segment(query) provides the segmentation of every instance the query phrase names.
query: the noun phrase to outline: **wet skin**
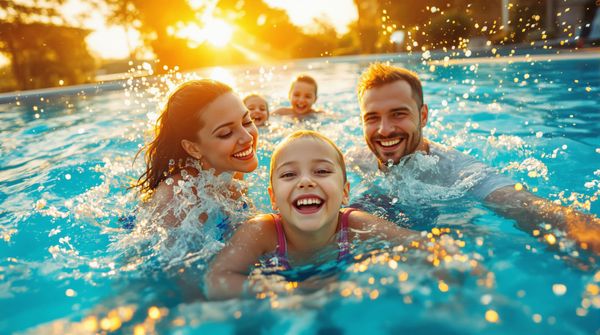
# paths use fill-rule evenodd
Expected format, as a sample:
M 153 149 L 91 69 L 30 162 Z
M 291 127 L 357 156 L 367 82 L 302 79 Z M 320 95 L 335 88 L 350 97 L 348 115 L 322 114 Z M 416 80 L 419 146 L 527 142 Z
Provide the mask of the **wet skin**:
M 377 158 L 381 168 L 390 163 L 397 164 L 401 158 L 418 150 L 427 151 L 428 147 L 422 136 L 422 128 L 427 124 L 428 110 L 427 105 L 419 106 L 412 94 L 412 89 L 407 82 L 399 80 L 379 87 L 368 89 L 361 100 L 361 115 L 365 140 L 368 146 Z

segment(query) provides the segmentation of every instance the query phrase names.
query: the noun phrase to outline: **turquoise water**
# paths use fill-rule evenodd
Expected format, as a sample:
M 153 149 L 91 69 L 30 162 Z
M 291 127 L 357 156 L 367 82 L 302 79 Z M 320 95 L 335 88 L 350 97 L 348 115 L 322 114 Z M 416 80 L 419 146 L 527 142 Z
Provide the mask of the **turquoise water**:
M 119 247 L 131 232 L 123 229 L 119 217 L 132 214 L 140 200 L 126 185 L 141 172 L 141 161 L 132 162 L 134 154 L 151 137 L 149 127 L 168 88 L 183 80 L 175 74 L 162 79 L 132 80 L 123 84 L 77 94 L 6 98 L 0 108 L 0 312 L 0 333 L 26 332 L 47 334 L 82 333 L 104 330 L 127 333 L 144 330 L 148 333 L 283 333 L 394 334 L 402 332 L 436 333 L 555 333 L 588 334 L 600 331 L 600 270 L 598 258 L 572 248 L 551 251 L 546 244 L 518 230 L 513 221 L 501 217 L 468 196 L 455 197 L 431 201 L 398 202 L 409 218 L 390 218 L 402 225 L 421 230 L 450 227 L 452 237 L 465 243 L 462 252 L 466 261 L 476 260 L 486 269 L 484 274 L 472 274 L 457 266 L 441 267 L 451 274 L 442 283 L 431 267 L 423 264 L 421 255 L 409 255 L 406 262 L 390 249 L 369 254 L 340 270 L 336 283 L 314 292 L 221 302 L 200 301 L 189 287 L 200 286 L 203 266 L 220 245 L 188 245 L 189 251 L 202 250 L 208 253 L 167 266 L 149 250 Z M 184 76 L 209 76 L 231 83 L 240 93 L 262 92 L 273 107 L 285 102 L 290 78 L 303 71 L 314 76 L 320 84 L 317 106 L 329 112 L 320 119 L 297 123 L 272 118 L 270 128 L 261 128 L 260 167 L 249 179 L 251 196 L 258 211 L 270 212 L 266 191 L 268 162 L 273 144 L 293 128 L 309 128 L 321 131 L 346 150 L 363 146 L 358 107 L 354 91 L 358 75 L 372 60 L 388 60 L 418 72 L 424 83 L 425 99 L 430 107 L 430 119 L 424 136 L 470 154 L 511 176 L 538 194 L 599 216 L 597 197 L 600 190 L 600 68 L 598 57 L 565 60 L 540 57 L 526 61 L 479 62 L 475 60 L 433 65 L 418 57 L 388 55 L 379 57 L 337 58 L 284 63 L 267 66 L 207 69 Z M 357 196 L 364 175 L 352 171 L 350 178 Z

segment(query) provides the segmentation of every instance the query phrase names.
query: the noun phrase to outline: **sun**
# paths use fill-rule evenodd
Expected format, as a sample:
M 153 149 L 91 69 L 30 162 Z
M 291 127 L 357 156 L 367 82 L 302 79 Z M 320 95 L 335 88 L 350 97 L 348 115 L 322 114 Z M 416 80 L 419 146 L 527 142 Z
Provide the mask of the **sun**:
M 189 40 L 191 45 L 197 46 L 205 42 L 207 42 L 216 47 L 223 47 L 229 44 L 231 40 L 234 31 L 234 27 L 228 23 L 220 19 L 212 18 L 205 23 L 204 27 L 200 27 L 197 23 L 193 22 L 185 25 L 181 22 L 177 24 L 176 28 L 170 28 L 169 33 L 177 37 Z
M 213 19 L 207 23 L 203 30 L 207 41 L 213 45 L 219 47 L 223 47 L 229 43 L 233 34 L 234 29 L 231 25 L 224 21 L 219 19 Z

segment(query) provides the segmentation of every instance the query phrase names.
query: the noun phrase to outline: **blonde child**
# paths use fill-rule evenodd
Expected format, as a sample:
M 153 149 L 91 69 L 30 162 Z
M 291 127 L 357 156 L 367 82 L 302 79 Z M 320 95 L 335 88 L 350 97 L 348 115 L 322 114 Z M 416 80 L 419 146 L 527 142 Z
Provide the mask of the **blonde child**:
M 246 107 L 250 112 L 250 116 L 253 120 L 256 126 L 266 126 L 269 116 L 269 108 L 266 99 L 261 96 L 257 94 L 251 94 L 242 99 Z
M 404 241 L 418 237 L 418 233 L 400 228 L 394 224 L 364 212 L 340 206 L 348 203 L 349 185 L 347 180 L 343 155 L 333 142 L 317 132 L 304 130 L 295 132 L 282 141 L 273 152 L 270 169 L 270 185 L 268 189 L 273 209 L 280 213 L 258 216 L 240 227 L 228 243 L 216 257 L 207 276 L 207 293 L 210 298 L 222 299 L 240 296 L 253 266 L 260 260 L 269 260 L 271 265 L 287 269 L 308 264 L 327 262 L 333 260 L 321 256 L 333 254 L 326 251 L 338 249 L 337 256 L 339 260 L 350 253 L 351 241 L 362 240 L 376 237 L 388 240 Z
M 317 90 L 318 88 L 315 79 L 307 75 L 299 75 L 292 83 L 288 95 L 290 101 L 291 107 L 280 107 L 272 113 L 275 115 L 287 115 L 300 118 L 320 112 L 312 108 L 317 99 Z

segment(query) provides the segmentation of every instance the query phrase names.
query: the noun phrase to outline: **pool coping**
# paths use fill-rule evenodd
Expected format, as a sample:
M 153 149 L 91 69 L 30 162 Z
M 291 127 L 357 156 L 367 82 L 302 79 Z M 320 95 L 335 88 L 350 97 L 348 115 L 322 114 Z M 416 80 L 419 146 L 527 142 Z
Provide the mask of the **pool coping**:
M 577 50 L 567 49 L 569 53 L 543 53 L 539 54 L 493 55 L 483 56 L 482 53 L 491 53 L 491 48 L 476 50 L 476 57 L 459 56 L 455 55 L 448 59 L 438 59 L 445 55 L 453 55 L 449 52 L 433 52 L 431 58 L 438 58 L 428 60 L 426 64 L 437 65 L 454 65 L 474 63 L 484 64 L 497 63 L 509 63 L 540 61 L 556 61 L 573 60 L 600 59 L 600 48 L 589 48 Z M 22 100 L 60 95 L 98 93 L 102 91 L 110 91 L 124 89 L 128 80 L 153 76 L 133 75 L 129 77 L 122 77 L 118 79 L 78 85 L 59 87 L 53 87 L 40 89 L 0 93 L 0 104 L 12 103 Z M 422 58 L 422 53 L 412 52 L 414 53 L 392 53 L 361 55 L 353 55 L 322 58 L 312 58 L 282 61 L 277 63 L 289 63 L 290 61 L 300 63 L 320 61 L 320 62 L 347 61 L 352 59 L 369 60 L 392 60 L 396 58 Z M 184 72 L 195 72 L 203 69 L 200 68 Z M 508 50 L 511 48 L 504 48 L 500 51 Z M 119 77 L 125 74 L 115 74 Z

